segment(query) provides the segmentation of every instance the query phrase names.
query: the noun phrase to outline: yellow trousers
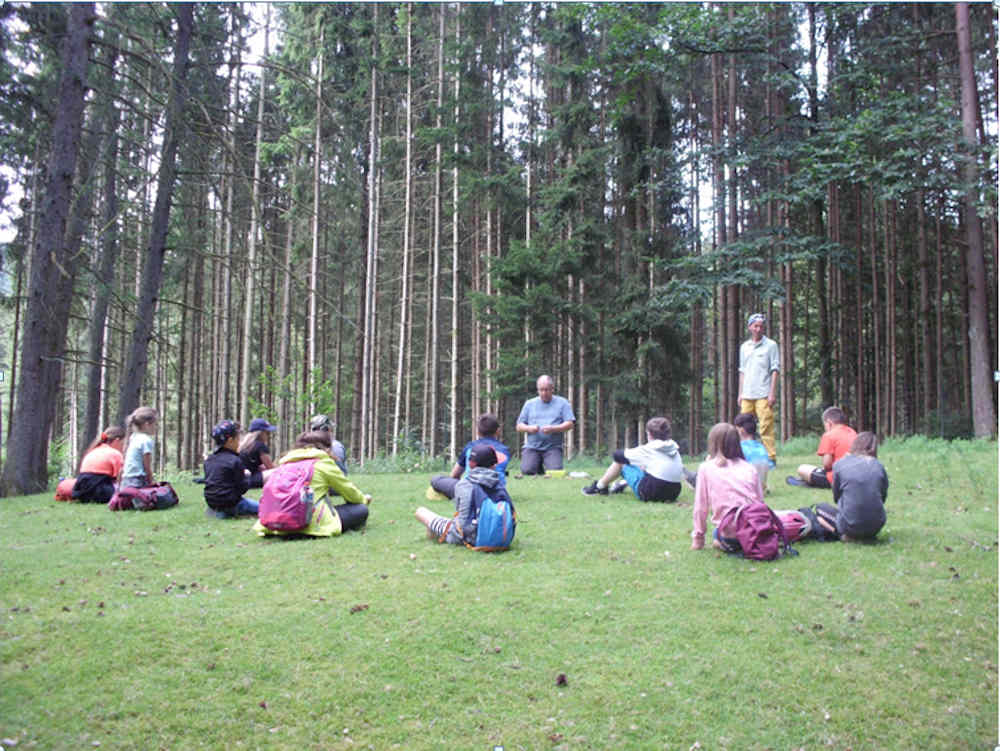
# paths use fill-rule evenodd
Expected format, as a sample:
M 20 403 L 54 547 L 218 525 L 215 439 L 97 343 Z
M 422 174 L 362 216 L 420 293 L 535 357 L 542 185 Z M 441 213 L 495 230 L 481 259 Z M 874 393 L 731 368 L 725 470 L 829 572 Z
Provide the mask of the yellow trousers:
M 741 399 L 740 406 L 741 413 L 754 413 L 758 422 L 758 432 L 771 460 L 776 460 L 776 444 L 774 428 L 774 412 L 767 398 L 755 399 Z

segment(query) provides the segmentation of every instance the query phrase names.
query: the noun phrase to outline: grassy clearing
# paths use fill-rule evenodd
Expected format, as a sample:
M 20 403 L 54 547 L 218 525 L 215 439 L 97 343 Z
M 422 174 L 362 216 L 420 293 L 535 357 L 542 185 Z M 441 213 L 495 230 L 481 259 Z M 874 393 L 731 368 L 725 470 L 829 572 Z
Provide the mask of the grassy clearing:
M 510 479 L 521 522 L 513 550 L 486 556 L 428 542 L 411 513 L 424 501 L 425 474 L 355 474 L 356 482 L 376 497 L 367 531 L 331 540 L 263 540 L 251 535 L 249 522 L 206 520 L 200 486 L 178 483 L 181 506 L 161 513 L 112 513 L 99 506 L 56 504 L 49 495 L 0 500 L 0 735 L 11 748 L 83 748 L 506 749 L 783 749 L 993 748 L 997 741 L 997 444 L 914 440 L 890 443 L 880 452 L 890 474 L 889 520 L 878 544 L 799 544 L 799 557 L 759 565 L 709 551 L 689 552 L 691 490 L 675 505 L 641 504 L 629 495 L 590 499 L 579 494 L 582 479 Z M 782 454 L 768 502 L 780 510 L 825 500 L 825 492 L 787 487 L 782 478 L 810 455 Z M 572 468 L 596 473 L 599 465 L 578 460 Z

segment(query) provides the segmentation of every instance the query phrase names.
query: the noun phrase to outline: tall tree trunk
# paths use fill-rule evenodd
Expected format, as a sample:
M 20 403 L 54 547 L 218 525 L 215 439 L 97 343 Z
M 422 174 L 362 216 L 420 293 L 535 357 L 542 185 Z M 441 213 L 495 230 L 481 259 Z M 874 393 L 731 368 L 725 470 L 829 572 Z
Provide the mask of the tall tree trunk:
M 96 16 L 94 2 L 68 5 L 68 21 L 62 49 L 62 69 L 41 215 L 45 217 L 32 250 L 31 269 L 19 381 L 6 462 L 0 480 L 0 495 L 8 496 L 43 491 L 47 484 L 48 440 L 65 342 L 68 313 L 75 264 L 67 256 L 66 233 L 83 121 L 89 49 L 93 24 Z M 67 310 L 62 315 L 62 299 Z
M 712 131 L 713 201 L 715 209 L 715 248 L 726 244 L 727 237 L 724 169 L 721 156 L 722 140 L 722 125 L 721 66 L 719 53 L 712 53 L 711 58 L 712 102 Z M 713 321 L 713 331 L 716 379 L 715 388 L 716 421 L 723 419 L 722 415 L 728 415 L 726 419 L 732 418 L 727 411 L 733 397 L 728 392 L 726 356 L 721 354 L 728 342 L 725 332 L 727 319 L 726 310 L 726 293 L 724 288 L 718 290 L 716 296 L 716 314 Z
M 970 351 L 971 390 L 973 429 L 975 437 L 986 438 L 994 435 L 997 427 L 993 398 L 993 369 L 990 357 L 990 333 L 987 308 L 985 257 L 982 225 L 978 212 L 976 188 L 979 179 L 976 156 L 976 85 L 970 41 L 968 2 L 955 5 L 961 88 L 961 103 L 963 134 L 968 150 L 963 166 L 963 176 L 967 189 L 965 200 L 966 210 L 966 255 L 969 297 L 969 320 L 968 335 Z
M 290 440 L 294 433 L 288 429 L 292 419 L 292 407 L 289 396 L 291 390 L 290 367 L 290 351 L 292 311 L 291 283 L 293 272 L 293 260 L 295 217 L 295 197 L 299 167 L 302 157 L 301 145 L 296 151 L 289 170 L 288 204 L 285 213 L 285 239 L 281 278 L 282 282 L 280 316 L 279 324 L 281 333 L 279 345 L 278 368 L 278 379 L 281 396 L 279 411 L 279 424 L 285 438 Z
M 442 148 L 441 137 L 437 136 L 435 146 L 435 156 L 433 202 L 434 207 L 430 289 L 430 332 L 428 348 L 429 370 L 428 388 L 429 392 L 428 406 L 427 439 L 428 453 L 433 457 L 437 455 L 438 383 L 439 298 L 439 286 L 441 241 L 442 161 Z M 437 105 L 436 128 L 440 135 L 443 124 L 442 117 L 444 90 L 444 49 L 446 4 L 440 4 L 439 9 L 438 64 L 437 77 Z
M 108 309 L 115 277 L 115 270 L 118 254 L 118 215 L 119 207 L 117 189 L 118 132 L 120 120 L 120 111 L 113 103 L 113 98 L 108 96 L 108 133 L 103 152 L 103 206 L 99 229 L 100 262 L 96 280 L 94 302 L 89 323 L 86 407 L 83 432 L 85 438 L 95 435 L 100 428 L 102 409 L 102 387 L 104 372 L 105 337 Z M 111 44 L 108 48 L 109 60 L 109 70 L 114 70 L 117 53 L 117 48 Z
M 873 190 L 869 186 L 870 232 L 870 247 L 872 295 L 873 362 L 882 363 L 881 343 L 883 328 L 881 324 L 881 315 L 879 303 L 879 278 L 877 260 L 877 233 L 878 221 Z M 880 435 L 884 435 L 886 428 L 883 416 L 883 385 L 884 381 L 882 368 L 876 367 L 874 371 L 874 420 L 875 432 Z
M 459 155 L 460 149 L 459 136 L 460 110 L 460 66 L 456 66 L 453 79 L 454 91 L 454 121 L 453 156 L 455 161 L 452 172 L 452 248 L 451 293 L 452 297 L 451 318 L 450 420 L 449 456 L 457 455 L 457 440 L 459 420 L 458 365 L 459 355 L 459 222 Z M 456 6 L 455 27 L 455 48 L 459 51 L 461 40 L 461 3 Z M 492 145 L 488 140 L 487 149 L 491 149 Z
M 267 66 L 262 66 L 260 70 L 260 80 L 255 143 L 251 205 L 251 218 L 249 230 L 243 325 L 243 340 L 239 410 L 240 420 L 244 427 L 248 425 L 250 418 L 249 408 L 251 348 L 260 349 L 260 341 L 253 341 L 252 330 L 254 307 L 255 276 L 257 261 L 257 237 L 259 229 L 260 217 L 261 151 L 263 139 L 263 123 L 265 107 L 266 80 Z M 263 57 L 267 58 L 269 52 L 270 4 L 266 8 L 264 46 Z
M 725 288 L 726 301 L 725 346 L 723 350 L 725 361 L 723 376 L 725 384 L 724 395 L 724 419 L 730 420 L 740 408 L 737 399 L 739 387 L 738 369 L 739 365 L 739 350 L 743 329 L 740 312 L 740 287 L 732 283 Z M 734 242 L 738 236 L 738 178 L 736 145 L 738 134 L 736 119 L 737 105 L 737 91 L 735 54 L 731 54 L 728 68 L 727 91 L 727 152 L 730 156 L 728 189 L 729 223 L 727 242 Z M 730 24 L 735 23 L 735 5 L 729 4 L 728 11 Z
M 319 260 L 319 223 L 321 199 L 322 121 L 323 64 L 325 52 L 324 45 L 324 29 L 320 28 L 317 71 L 315 94 L 315 122 L 314 137 L 312 238 L 308 295 L 307 336 L 306 378 L 307 388 L 307 411 L 311 413 L 315 412 L 315 385 L 313 380 L 317 365 L 316 351 L 317 295 Z
M 148 361 L 148 348 L 152 335 L 154 312 L 158 300 L 165 256 L 168 225 L 173 195 L 176 170 L 176 154 L 181 138 L 190 43 L 193 31 L 193 3 L 182 3 L 175 6 L 178 25 L 173 54 L 174 65 L 160 158 L 160 169 L 157 185 L 157 195 L 153 213 L 148 250 L 143 268 L 142 286 L 133 334 L 119 399 L 119 422 L 124 423 L 127 416 L 138 406 Z
M 362 463 L 372 454 L 370 444 L 373 398 L 371 377 L 373 369 L 375 342 L 374 322 L 375 318 L 376 227 L 378 219 L 377 200 L 379 127 L 377 74 L 378 4 L 373 9 L 373 19 L 372 59 L 370 71 L 369 98 L 368 189 L 369 198 L 368 211 L 368 227 L 366 249 L 365 298 L 364 320 L 362 325 L 364 373 L 361 396 L 361 436 L 360 459 Z
M 408 340 L 407 322 L 410 305 L 408 284 L 409 279 L 412 184 L 411 166 L 412 154 L 412 120 L 413 98 L 412 75 L 412 25 L 413 3 L 407 3 L 406 50 L 406 59 L 407 63 L 405 117 L 404 206 L 402 260 L 399 331 L 398 338 L 398 353 L 394 401 L 394 412 L 392 442 L 392 455 L 397 456 L 401 426 L 400 419 L 404 398 L 404 392 L 407 382 L 404 378 L 404 362 Z
M 924 421 L 933 409 L 934 399 L 934 371 L 933 364 L 935 359 L 932 335 L 933 325 L 931 320 L 930 265 L 925 204 L 925 190 L 919 189 L 916 196 L 917 206 L 919 301 L 917 347 L 921 354 L 920 371 L 921 386 L 920 421 Z

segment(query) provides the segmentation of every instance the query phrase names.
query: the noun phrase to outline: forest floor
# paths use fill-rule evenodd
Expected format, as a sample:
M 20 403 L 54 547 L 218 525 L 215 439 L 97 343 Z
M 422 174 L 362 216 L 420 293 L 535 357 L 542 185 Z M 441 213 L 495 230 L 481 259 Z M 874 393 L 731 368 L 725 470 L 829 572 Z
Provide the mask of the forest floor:
M 430 542 L 412 512 L 421 504 L 449 514 L 447 503 L 426 501 L 427 474 L 354 474 L 352 480 L 375 497 L 367 529 L 335 539 L 261 539 L 247 522 L 206 519 L 200 485 L 179 481 L 180 506 L 162 512 L 110 512 L 103 506 L 56 503 L 49 494 L 0 500 L 0 745 L 3 749 L 160 748 L 393 749 L 988 749 L 998 742 L 998 532 L 997 443 L 914 439 L 886 443 L 879 454 L 890 475 L 887 525 L 874 544 L 798 543 L 798 556 L 760 564 L 706 550 L 690 552 L 692 490 L 686 487 L 676 504 L 642 504 L 629 494 L 585 498 L 582 478 L 509 478 L 520 521 L 512 550 L 491 556 Z M 784 446 L 767 501 L 778 510 L 827 501 L 828 491 L 793 488 L 783 482 L 799 463 L 814 461 L 807 442 Z M 576 459 L 569 468 L 598 476 L 598 463 Z

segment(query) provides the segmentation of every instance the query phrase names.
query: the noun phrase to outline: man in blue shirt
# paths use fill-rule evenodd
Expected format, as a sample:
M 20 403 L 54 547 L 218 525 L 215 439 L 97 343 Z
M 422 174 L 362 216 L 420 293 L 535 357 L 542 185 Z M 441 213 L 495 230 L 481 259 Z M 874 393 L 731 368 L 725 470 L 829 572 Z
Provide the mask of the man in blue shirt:
M 563 469 L 563 433 L 573 428 L 576 420 L 571 405 L 565 398 L 555 395 L 553 379 L 548 375 L 543 375 L 538 378 L 536 385 L 538 396 L 525 402 L 518 419 L 516 428 L 518 432 L 525 433 L 526 437 L 521 459 L 521 470 L 524 475 L 542 474 L 546 470 Z

